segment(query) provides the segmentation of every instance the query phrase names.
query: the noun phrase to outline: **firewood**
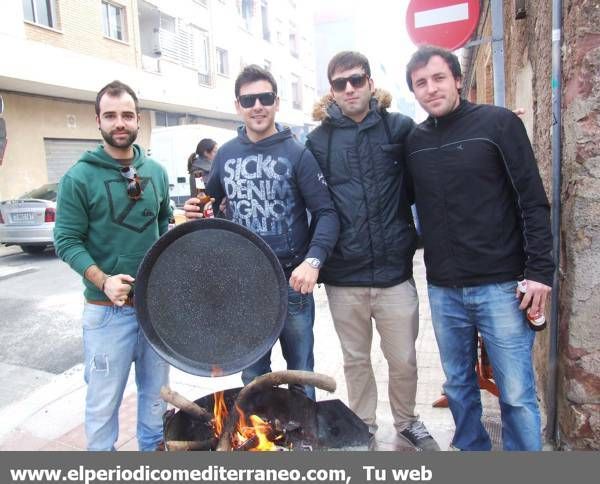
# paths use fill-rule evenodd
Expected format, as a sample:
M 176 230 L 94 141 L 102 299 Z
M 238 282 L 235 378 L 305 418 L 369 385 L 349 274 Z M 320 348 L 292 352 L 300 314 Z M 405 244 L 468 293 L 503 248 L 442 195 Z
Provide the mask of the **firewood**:
M 172 440 L 166 442 L 166 446 L 167 450 L 172 451 L 192 451 L 196 450 L 201 451 L 205 451 L 212 450 L 217 443 L 217 437 L 213 437 L 203 441 L 176 441 Z
M 249 395 L 256 391 L 258 391 L 283 384 L 289 384 L 310 385 L 331 392 L 335 391 L 336 387 L 336 383 L 334 379 L 326 375 L 306 371 L 292 370 L 273 372 L 257 377 L 240 391 L 234 403 L 233 408 L 239 407 L 241 409 L 245 408 L 245 403 Z M 231 435 L 237 423 L 238 417 L 238 411 L 230 411 L 225 424 L 216 449 L 218 451 L 231 451 Z
M 259 438 L 255 435 L 254 435 L 242 443 L 237 447 L 232 450 L 237 451 L 247 451 L 252 448 L 256 447 L 259 443 Z
M 183 396 L 166 386 L 163 386 L 160 391 L 160 395 L 163 400 L 177 408 L 195 417 L 202 419 L 212 419 L 213 417 L 212 413 L 208 411 L 194 402 L 189 400 Z

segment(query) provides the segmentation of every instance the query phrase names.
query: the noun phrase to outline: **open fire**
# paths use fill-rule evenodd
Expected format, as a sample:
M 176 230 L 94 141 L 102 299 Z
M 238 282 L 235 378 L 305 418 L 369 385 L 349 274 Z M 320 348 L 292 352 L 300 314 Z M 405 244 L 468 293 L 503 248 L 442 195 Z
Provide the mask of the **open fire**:
M 250 424 L 244 412 L 236 405 L 235 410 L 238 414 L 238 419 L 235 431 L 232 435 L 231 440 L 232 450 L 261 451 L 269 451 L 286 450 L 285 447 L 276 445 L 276 441 L 283 441 L 284 434 L 280 429 L 276 429 L 281 425 L 274 425 L 255 414 L 249 416 Z M 214 401 L 213 411 L 214 417 L 213 424 L 215 437 L 220 438 L 223 431 L 224 425 L 229 413 L 224 398 L 224 392 L 220 391 L 213 395 Z M 279 423 L 275 420 L 275 424 Z
M 340 400 L 327 400 L 316 402 L 301 393 L 278 387 L 278 385 L 291 383 L 308 384 L 330 391 L 335 388 L 335 382 L 328 377 L 308 372 L 286 371 L 263 375 L 243 388 L 235 388 L 208 395 L 192 402 L 167 388 L 161 389 L 161 397 L 181 411 L 168 410 L 164 417 L 164 437 L 166 450 L 269 451 L 299 451 L 337 449 L 344 450 L 366 450 L 368 445 L 368 427 L 347 407 Z

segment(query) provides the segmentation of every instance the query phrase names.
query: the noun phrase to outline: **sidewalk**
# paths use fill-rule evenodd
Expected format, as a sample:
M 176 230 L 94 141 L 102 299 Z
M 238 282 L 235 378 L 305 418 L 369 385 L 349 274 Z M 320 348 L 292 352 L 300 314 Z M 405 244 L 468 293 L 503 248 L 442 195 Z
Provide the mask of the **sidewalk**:
M 85 450 L 84 417 L 85 385 L 83 379 L 83 365 L 78 365 L 21 401 L 0 410 L 0 450 L 60 451 Z M 417 346 L 419 380 L 417 396 L 417 412 L 443 450 L 447 450 L 453 434 L 454 425 L 448 408 L 432 408 L 431 403 L 439 397 L 444 379 L 430 318 L 422 256 L 422 251 L 418 251 L 415 257 L 415 277 L 420 299 L 420 330 Z M 317 389 L 317 400 L 338 398 L 347 403 L 346 385 L 343 373 L 342 355 L 329 313 L 324 287 L 315 291 L 316 306 L 315 339 L 315 371 L 332 376 L 337 382 L 337 390 L 333 395 Z M 378 415 L 377 450 L 413 451 L 396 437 L 387 396 L 387 366 L 379 346 L 376 330 L 371 354 L 378 386 Z M 173 368 L 171 372 L 171 388 L 190 399 L 194 400 L 212 392 L 242 385 L 240 374 L 219 378 L 204 378 L 190 375 Z M 120 435 L 117 445 L 118 451 L 137 450 L 135 435 L 136 396 L 134 379 L 130 376 L 120 413 Z M 486 424 L 496 448 L 499 441 L 499 413 L 496 399 L 482 391 Z M 277 344 L 273 352 L 273 371 L 286 368 Z

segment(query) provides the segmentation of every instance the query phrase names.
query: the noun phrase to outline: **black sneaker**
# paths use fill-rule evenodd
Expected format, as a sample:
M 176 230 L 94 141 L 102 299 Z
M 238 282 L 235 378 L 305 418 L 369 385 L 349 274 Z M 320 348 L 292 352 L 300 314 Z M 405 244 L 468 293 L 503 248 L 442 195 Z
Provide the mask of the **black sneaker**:
M 368 451 L 374 451 L 378 450 L 378 444 L 374 433 L 370 432 L 369 433 Z
M 425 451 L 440 451 L 440 447 L 428 431 L 423 423 L 417 420 L 412 422 L 407 428 L 399 432 L 398 435 L 403 438 L 418 450 Z

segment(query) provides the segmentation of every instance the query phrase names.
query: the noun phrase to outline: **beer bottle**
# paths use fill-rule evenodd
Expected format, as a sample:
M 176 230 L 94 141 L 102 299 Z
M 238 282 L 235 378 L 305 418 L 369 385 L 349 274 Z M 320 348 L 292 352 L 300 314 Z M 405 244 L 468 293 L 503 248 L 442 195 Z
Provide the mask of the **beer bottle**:
M 547 324 L 544 314 L 539 315 L 535 314 L 534 315 L 530 314 L 528 310 L 526 310 L 526 315 L 529 326 L 532 330 L 537 331 L 541 331 L 546 328 Z M 518 290 L 524 295 L 527 291 L 527 280 L 518 280 L 517 283 Z
M 198 171 L 195 176 L 196 192 L 196 196 L 200 201 L 200 208 L 203 212 L 204 218 L 214 218 L 211 197 L 207 194 L 203 178 L 203 171 Z

